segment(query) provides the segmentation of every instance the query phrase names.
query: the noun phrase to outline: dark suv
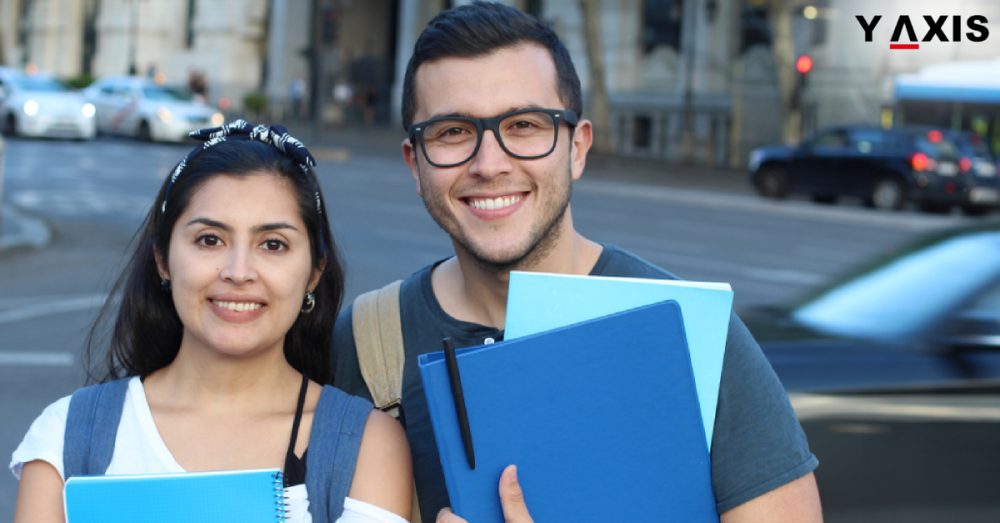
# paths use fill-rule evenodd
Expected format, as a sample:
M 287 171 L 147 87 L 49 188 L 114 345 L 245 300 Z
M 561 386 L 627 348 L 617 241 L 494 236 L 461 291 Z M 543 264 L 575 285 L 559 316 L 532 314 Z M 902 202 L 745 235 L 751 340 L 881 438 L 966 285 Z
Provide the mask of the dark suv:
M 980 214 L 1000 206 L 1000 187 L 996 175 L 980 176 L 964 168 L 962 152 L 946 131 L 932 128 L 901 127 L 888 130 L 869 126 L 839 126 L 822 130 L 796 147 L 776 146 L 758 148 L 751 153 L 749 165 L 750 181 L 759 193 L 766 197 L 781 198 L 793 193 L 806 193 L 816 202 L 831 203 L 844 196 L 861 198 L 867 205 L 886 210 L 899 210 L 912 201 L 927 211 L 946 211 L 957 205 L 970 214 Z

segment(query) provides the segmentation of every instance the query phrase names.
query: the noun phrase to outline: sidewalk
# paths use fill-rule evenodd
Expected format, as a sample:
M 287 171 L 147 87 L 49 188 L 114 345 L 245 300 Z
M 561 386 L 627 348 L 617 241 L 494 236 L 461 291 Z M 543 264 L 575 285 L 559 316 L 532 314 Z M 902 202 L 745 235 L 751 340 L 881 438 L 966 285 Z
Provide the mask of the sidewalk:
M 0 202 L 0 253 L 22 247 L 31 248 L 40 248 L 48 244 L 51 239 L 51 233 L 49 225 L 42 220 L 28 215 L 19 210 L 8 202 Z
M 752 190 L 744 170 L 683 164 L 661 160 L 625 157 L 590 152 L 584 177 L 635 184 L 698 189 L 721 192 L 750 194 Z M 315 152 L 320 161 L 331 158 L 342 159 L 349 158 L 351 154 L 374 155 L 398 154 L 405 132 L 397 126 L 384 126 L 368 128 L 344 127 L 314 127 L 308 123 L 290 124 L 293 134 L 297 133 L 304 143 Z

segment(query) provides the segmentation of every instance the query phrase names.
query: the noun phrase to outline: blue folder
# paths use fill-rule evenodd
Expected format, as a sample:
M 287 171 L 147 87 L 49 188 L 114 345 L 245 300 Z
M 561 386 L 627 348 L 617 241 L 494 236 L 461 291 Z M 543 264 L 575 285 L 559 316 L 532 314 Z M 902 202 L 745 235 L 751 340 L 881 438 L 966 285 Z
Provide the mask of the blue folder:
M 700 405 L 707 445 L 711 448 L 721 375 L 733 299 L 733 293 L 729 285 L 724 283 L 677 280 L 585 276 L 513 271 L 510 275 L 505 331 L 505 339 L 511 339 L 665 300 L 676 300 L 681 307 Z
M 710 463 L 680 310 L 676 302 L 666 301 L 522 338 L 458 351 L 458 363 L 477 465 L 474 470 L 468 467 L 443 352 L 422 354 L 418 360 L 452 509 L 467 520 L 477 522 L 503 522 L 497 491 L 500 474 L 506 465 L 516 463 L 528 506 L 536 521 L 571 521 L 575 522 L 644 521 L 717 522 Z
M 276 469 L 167 474 L 87 476 L 75 476 L 66 481 L 64 493 L 67 523 L 166 523 L 200 521 L 219 523 L 272 523 L 285 521 L 285 507 L 281 472 Z

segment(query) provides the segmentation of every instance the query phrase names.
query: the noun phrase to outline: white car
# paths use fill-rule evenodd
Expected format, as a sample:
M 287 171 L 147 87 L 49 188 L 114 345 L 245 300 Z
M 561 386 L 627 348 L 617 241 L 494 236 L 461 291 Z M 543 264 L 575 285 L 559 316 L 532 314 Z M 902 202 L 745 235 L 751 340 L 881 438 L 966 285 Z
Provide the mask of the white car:
M 222 113 L 208 105 L 188 99 L 181 91 L 157 84 L 150 79 L 141 77 L 109 77 L 97 81 L 84 90 L 85 98 L 96 107 L 97 130 L 102 133 L 130 136 L 146 141 L 169 141 L 178 142 L 186 140 L 190 131 L 202 128 L 218 126 L 225 122 Z
M 92 139 L 96 134 L 94 105 L 87 102 L 81 93 L 73 90 L 51 76 L 42 73 L 29 75 L 14 69 L 0 67 L 0 117 L 4 133 L 10 136 L 19 136 Z

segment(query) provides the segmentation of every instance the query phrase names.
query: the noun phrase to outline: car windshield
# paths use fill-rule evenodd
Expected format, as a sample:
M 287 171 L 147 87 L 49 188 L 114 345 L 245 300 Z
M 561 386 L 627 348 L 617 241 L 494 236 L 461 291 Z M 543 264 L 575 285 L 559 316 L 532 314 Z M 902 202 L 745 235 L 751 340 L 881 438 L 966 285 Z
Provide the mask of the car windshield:
M 796 320 L 818 331 L 867 338 L 899 340 L 933 327 L 934 319 L 971 299 L 977 290 L 1000 275 L 1000 233 L 992 231 L 959 236 L 910 253 L 833 288 L 796 309 L 792 314 Z
M 186 98 L 182 96 L 175 90 L 168 88 L 156 86 L 147 86 L 142 88 L 143 94 L 146 99 L 160 101 L 186 101 Z
M 62 92 L 69 91 L 68 87 L 53 78 L 40 76 L 28 76 L 24 75 L 13 78 L 12 82 L 15 87 L 22 90 L 37 92 Z

